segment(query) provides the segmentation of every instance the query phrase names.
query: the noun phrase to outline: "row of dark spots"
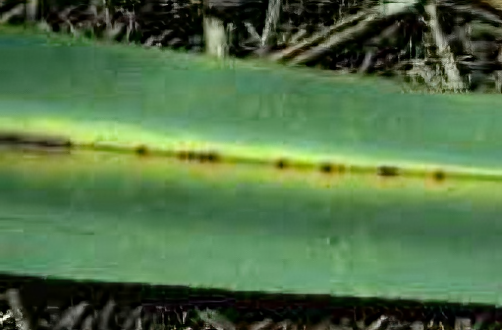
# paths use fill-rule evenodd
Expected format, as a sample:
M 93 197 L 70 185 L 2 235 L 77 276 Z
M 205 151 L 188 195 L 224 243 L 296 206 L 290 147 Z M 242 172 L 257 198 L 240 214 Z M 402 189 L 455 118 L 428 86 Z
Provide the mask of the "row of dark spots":
M 199 152 L 193 151 L 178 151 L 173 153 L 176 158 L 183 161 L 205 162 L 212 163 L 219 162 L 221 158 L 217 152 L 211 151 L 203 152 L 197 151 Z M 137 147 L 135 151 L 137 155 L 142 156 L 146 156 L 152 153 L 147 147 L 142 145 Z
M 220 156 L 215 152 L 207 151 L 209 152 L 198 152 L 186 151 L 182 151 L 177 153 L 177 158 L 183 161 L 192 161 L 204 163 L 213 163 L 220 162 Z
M 320 172 L 327 174 L 333 173 L 337 173 L 341 174 L 345 172 L 346 168 L 344 165 L 338 164 L 322 163 L 319 167 Z M 274 165 L 277 169 L 282 170 L 290 168 L 301 167 L 306 167 L 289 162 L 289 161 L 285 159 L 281 158 L 274 162 Z
M 320 171 L 323 173 L 329 174 L 334 173 L 342 174 L 346 172 L 346 166 L 341 164 L 336 164 L 324 163 L 320 165 Z
M 402 174 L 399 168 L 395 166 L 384 165 L 377 167 L 376 172 L 377 176 L 384 178 L 395 178 L 401 176 Z M 326 174 L 344 174 L 348 169 L 345 165 L 341 164 L 323 163 L 319 167 L 319 171 Z M 434 181 L 439 182 L 443 181 L 446 176 L 444 172 L 440 170 L 436 170 L 431 173 L 431 176 Z M 275 162 L 275 167 L 279 169 L 286 169 L 289 164 L 285 159 L 280 159 Z
M 399 177 L 397 176 L 403 175 L 402 174 L 399 168 L 394 166 L 387 166 L 383 165 L 385 166 L 379 166 L 377 169 L 377 175 L 380 177 L 386 178 Z M 431 177 L 434 181 L 438 182 L 442 182 L 445 178 L 445 173 L 440 170 L 436 170 L 431 173 Z
M 42 150 L 65 149 L 69 149 L 73 146 L 72 142 L 68 139 L 57 137 L 46 136 L 40 135 L 34 135 L 15 133 L 0 133 L 0 146 L 5 146 L 13 148 L 33 148 Z
M 212 151 L 203 152 L 191 151 L 179 151 L 175 153 L 175 157 L 179 160 L 206 163 L 213 163 L 220 162 L 222 158 L 219 153 Z M 402 174 L 399 168 L 395 166 L 384 165 L 377 167 L 376 172 L 377 176 L 384 178 L 393 178 L 401 176 Z M 319 171 L 326 174 L 344 174 L 347 170 L 347 166 L 342 164 L 322 163 L 319 167 Z M 283 158 L 279 158 L 274 163 L 274 165 L 277 169 L 282 170 L 293 167 L 295 165 Z M 440 170 L 435 170 L 431 175 L 433 180 L 439 182 L 443 181 L 445 178 L 445 173 Z M 146 146 L 140 146 L 136 148 L 136 153 L 141 156 L 148 155 L 150 152 Z
M 57 137 L 16 133 L 0 133 L 0 146 L 4 146 L 23 149 L 26 148 L 32 148 L 38 150 L 68 150 L 73 147 L 73 143 L 68 139 Z M 221 162 L 221 155 L 215 151 L 198 152 L 196 151 L 179 151 L 174 153 L 176 158 L 183 161 L 188 161 L 206 163 L 212 163 Z M 386 178 L 391 178 L 398 177 L 402 174 L 399 168 L 395 166 L 385 165 L 377 167 L 376 173 L 379 177 Z M 319 167 L 320 172 L 327 174 L 345 174 L 347 167 L 341 164 L 322 163 Z M 280 170 L 294 167 L 287 159 L 279 158 L 274 162 L 274 166 Z M 439 169 L 431 173 L 432 179 L 437 182 L 442 182 L 445 178 L 445 173 Z M 136 154 L 140 156 L 146 156 L 152 153 L 145 145 L 141 145 L 135 148 Z
M 397 176 L 403 175 L 402 174 L 399 168 L 395 166 L 389 166 L 383 165 L 385 166 L 379 166 L 377 169 L 377 175 L 384 178 L 399 177 Z M 432 179 L 437 182 L 442 182 L 445 178 L 445 173 L 440 170 L 436 170 L 431 173 L 431 175 Z

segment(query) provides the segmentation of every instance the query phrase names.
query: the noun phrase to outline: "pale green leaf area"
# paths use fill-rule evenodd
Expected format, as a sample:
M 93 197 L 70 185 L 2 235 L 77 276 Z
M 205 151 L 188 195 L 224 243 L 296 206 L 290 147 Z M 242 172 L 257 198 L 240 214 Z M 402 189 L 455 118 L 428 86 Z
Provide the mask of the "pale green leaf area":
M 143 282 L 229 289 L 392 297 L 499 303 L 502 297 L 500 239 L 502 235 L 502 189 L 499 181 L 446 179 L 442 182 L 410 177 L 378 178 L 373 174 L 334 175 L 241 164 L 188 164 L 167 159 L 109 153 L 73 151 L 73 155 L 42 155 L 2 152 L 0 162 L 0 272 L 110 281 Z M 491 95 L 402 95 L 397 85 L 383 80 L 331 76 L 325 73 L 238 61 L 224 64 L 193 55 L 79 41 L 68 44 L 61 39 L 1 28 L 0 33 L 0 131 L 37 132 L 64 135 L 79 143 L 102 141 L 129 146 L 143 144 L 158 148 L 215 148 L 222 153 L 261 158 L 285 156 L 314 161 L 330 159 L 370 165 L 446 166 L 476 173 L 490 172 L 500 174 L 502 154 L 502 98 Z

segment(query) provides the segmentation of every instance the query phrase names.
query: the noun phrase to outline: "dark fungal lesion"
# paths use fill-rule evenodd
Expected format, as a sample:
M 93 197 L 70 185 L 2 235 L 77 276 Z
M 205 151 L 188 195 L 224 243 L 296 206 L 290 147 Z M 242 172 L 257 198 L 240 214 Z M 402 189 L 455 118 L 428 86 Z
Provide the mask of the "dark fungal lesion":
M 55 151 L 68 150 L 72 148 L 73 144 L 70 139 L 63 137 L 46 135 L 44 134 L 33 134 L 13 132 L 0 132 L 0 148 L 18 149 L 20 150 Z
M 148 154 L 149 152 L 148 148 L 144 145 L 139 145 L 141 146 L 137 146 L 135 150 L 136 154 L 140 156 L 144 156 Z
M 349 169 L 346 165 L 333 163 L 326 162 L 320 164 L 319 167 L 320 172 L 327 174 L 337 174 L 341 175 L 345 173 Z
M 445 180 L 445 176 L 446 176 L 444 171 L 440 170 L 435 170 L 432 174 L 432 178 L 437 182 L 441 182 Z
M 333 165 L 329 163 L 322 163 L 320 166 L 320 171 L 323 173 L 331 173 L 335 170 Z
M 289 164 L 287 160 L 283 158 L 280 158 L 276 160 L 275 163 L 276 168 L 280 169 L 284 169 L 288 167 Z
M 399 168 L 395 166 L 387 165 L 382 165 L 377 168 L 377 172 L 378 176 L 385 177 L 394 177 L 399 176 L 400 172 Z
M 185 161 L 189 161 L 195 159 L 195 153 L 190 151 L 185 150 L 181 150 L 181 151 L 176 152 L 176 157 L 180 160 Z
M 215 163 L 219 161 L 220 160 L 220 156 L 217 152 L 213 151 L 208 151 L 206 152 L 202 152 L 200 158 L 200 159 L 202 162 Z
M 205 163 L 215 163 L 221 161 L 221 156 L 218 152 L 214 151 L 197 151 L 184 150 L 180 151 L 174 152 L 174 156 L 178 159 L 182 161 L 191 161 Z

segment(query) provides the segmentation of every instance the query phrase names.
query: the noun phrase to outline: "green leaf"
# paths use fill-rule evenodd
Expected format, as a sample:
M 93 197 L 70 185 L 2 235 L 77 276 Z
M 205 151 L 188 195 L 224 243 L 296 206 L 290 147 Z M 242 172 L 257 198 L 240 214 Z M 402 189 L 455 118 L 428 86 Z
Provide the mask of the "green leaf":
M 232 69 L 206 58 L 172 52 L 147 51 L 133 47 L 81 44 L 70 46 L 47 45 L 43 36 L 4 33 L 0 35 L 0 133 L 64 137 L 74 143 L 67 153 L 47 153 L 39 146 L 34 153 L 16 149 L 0 153 L 0 271 L 78 279 L 156 283 L 230 289 L 429 299 L 499 303 L 502 291 L 498 283 L 502 262 L 500 254 L 501 174 L 502 133 L 501 98 L 491 95 L 403 95 L 391 81 L 345 77 L 237 60 Z M 203 162 L 176 159 L 185 152 L 213 154 Z

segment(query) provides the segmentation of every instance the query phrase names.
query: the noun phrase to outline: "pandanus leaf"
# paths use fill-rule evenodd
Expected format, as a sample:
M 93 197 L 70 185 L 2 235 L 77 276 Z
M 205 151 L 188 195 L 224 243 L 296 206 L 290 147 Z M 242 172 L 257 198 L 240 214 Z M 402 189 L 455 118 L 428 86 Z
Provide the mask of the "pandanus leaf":
M 502 186 L 502 118 L 500 97 L 487 95 L 402 95 L 397 85 L 388 81 L 355 77 L 334 77 L 329 74 L 239 61 L 224 65 L 195 55 L 82 42 L 66 45 L 63 38 L 2 29 L 0 36 L 0 256 L 0 272 L 77 279 L 181 285 L 239 290 L 389 297 L 498 303 L 502 296 L 499 275 L 502 270 L 501 242 Z

